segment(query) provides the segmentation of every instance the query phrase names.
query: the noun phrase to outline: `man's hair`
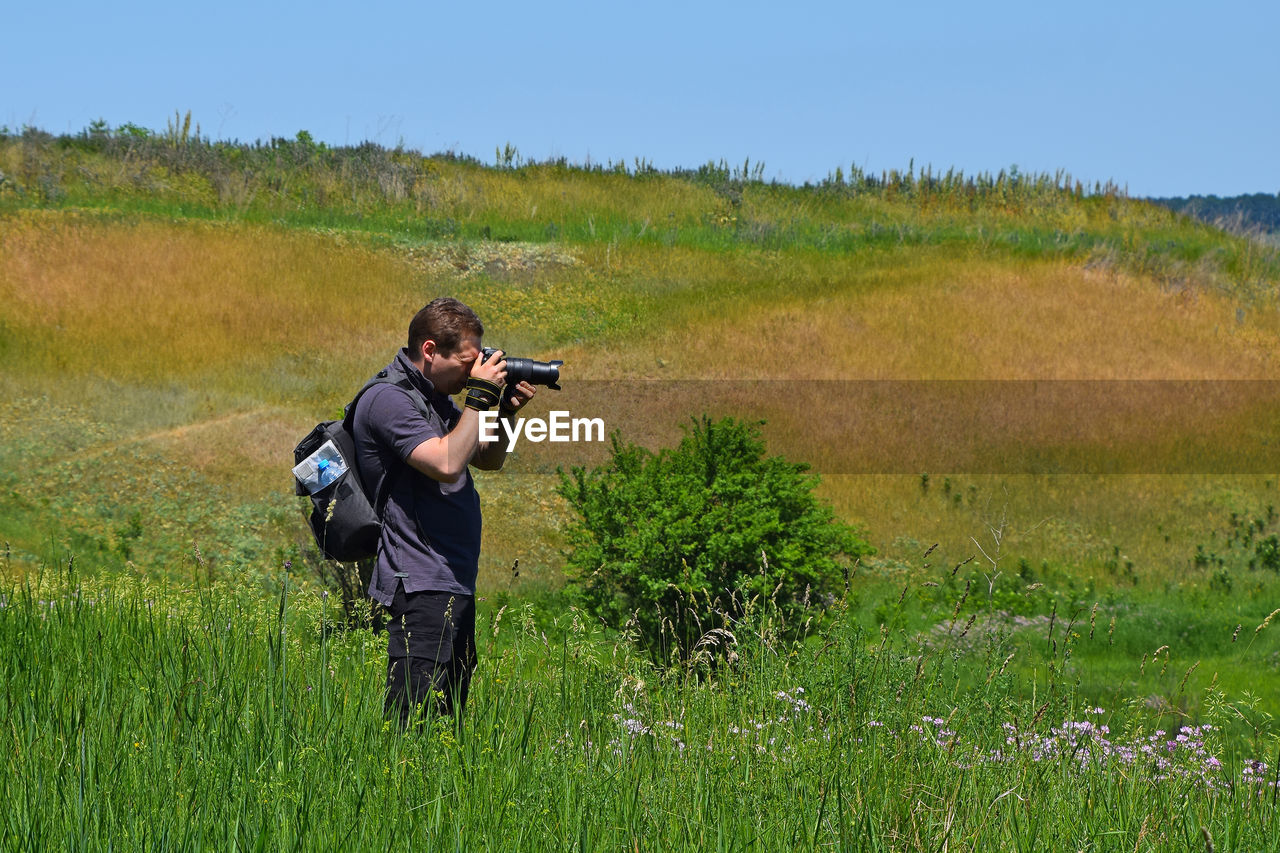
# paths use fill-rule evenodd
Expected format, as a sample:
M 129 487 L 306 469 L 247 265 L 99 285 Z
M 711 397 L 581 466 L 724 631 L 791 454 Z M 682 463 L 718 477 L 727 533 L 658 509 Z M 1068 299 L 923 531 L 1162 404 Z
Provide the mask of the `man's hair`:
M 428 340 L 434 341 L 442 355 L 452 354 L 464 337 L 483 337 L 483 327 L 479 318 L 472 309 L 457 299 L 449 297 L 440 297 L 431 301 L 416 314 L 409 325 L 408 336 L 408 348 L 411 356 L 416 357 L 420 354 L 422 344 Z

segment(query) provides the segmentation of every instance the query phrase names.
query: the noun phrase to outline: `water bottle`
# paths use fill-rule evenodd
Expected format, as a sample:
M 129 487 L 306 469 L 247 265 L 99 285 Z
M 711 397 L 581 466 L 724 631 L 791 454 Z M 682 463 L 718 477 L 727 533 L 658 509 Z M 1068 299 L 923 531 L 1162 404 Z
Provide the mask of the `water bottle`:
M 293 473 L 306 492 L 313 495 L 340 479 L 348 469 L 346 462 L 332 441 L 326 441 L 322 446 L 305 459 L 294 466 Z

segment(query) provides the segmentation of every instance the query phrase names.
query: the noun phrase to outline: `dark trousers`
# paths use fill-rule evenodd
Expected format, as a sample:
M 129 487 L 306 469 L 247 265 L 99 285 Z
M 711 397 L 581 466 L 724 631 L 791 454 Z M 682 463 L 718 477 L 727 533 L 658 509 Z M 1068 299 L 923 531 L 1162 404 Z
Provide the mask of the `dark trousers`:
M 472 674 L 476 664 L 475 637 L 475 597 L 455 593 L 426 591 L 406 594 L 400 584 L 388 612 L 388 662 L 386 714 L 407 726 L 410 720 L 427 709 L 443 715 L 460 714 L 464 711 Z

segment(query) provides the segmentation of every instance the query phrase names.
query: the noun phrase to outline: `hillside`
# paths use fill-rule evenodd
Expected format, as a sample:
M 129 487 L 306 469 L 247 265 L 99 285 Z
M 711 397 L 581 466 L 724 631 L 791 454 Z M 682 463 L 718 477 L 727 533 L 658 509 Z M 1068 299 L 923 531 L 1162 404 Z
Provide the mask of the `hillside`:
M 5 508 L 0 533 L 24 562 L 74 551 L 85 562 L 188 572 L 196 546 L 229 571 L 305 558 L 307 544 L 287 476 L 289 449 L 310 423 L 333 412 L 399 346 L 407 316 L 433 295 L 450 292 L 477 306 L 492 341 L 517 354 L 566 360 L 566 391 L 543 402 L 599 416 L 629 439 L 655 447 L 671 443 L 699 407 L 765 419 L 772 449 L 814 464 L 840 511 L 867 524 L 888 564 L 930 539 L 958 560 L 1000 511 L 1016 519 L 1011 558 L 1096 574 L 1124 549 L 1150 577 L 1176 576 L 1231 513 L 1259 512 L 1275 497 L 1271 481 L 1208 481 L 1202 474 L 1243 475 L 1260 471 L 1252 424 L 1275 408 L 1277 254 L 1103 186 L 1084 188 L 1065 175 L 841 174 L 804 188 L 763 182 L 750 163 L 663 173 L 646 166 L 525 163 L 509 149 L 495 168 L 462 156 L 360 146 L 330 149 L 306 135 L 249 145 L 207 140 L 176 122 L 162 135 L 131 126 L 57 137 L 34 130 L 0 138 L 0 314 L 5 412 L 0 442 Z M 556 465 L 593 463 L 603 448 L 541 446 L 516 455 L 513 475 L 484 483 L 499 506 L 539 507 L 535 514 L 490 511 L 486 576 L 496 582 L 519 557 L 525 582 L 557 584 L 559 507 L 547 482 Z M 1052 403 L 1024 399 L 1013 380 L 1074 382 Z M 1165 387 L 1163 381 L 1256 381 L 1243 394 L 1206 396 L 1204 386 Z M 1152 382 L 1152 397 L 1120 394 L 1097 380 Z M 1088 426 L 1100 410 L 1120 433 Z M 533 544 L 512 552 L 514 529 Z
M 1269 245 L 1064 175 L 835 172 L 818 186 L 767 184 L 750 162 L 661 173 L 644 164 L 527 163 L 508 147 L 491 167 L 466 156 L 316 144 L 307 134 L 252 145 L 206 139 L 178 116 L 165 133 L 97 124 L 79 134 L 0 133 L 0 664 L 0 717 L 10 722 L 0 775 L 0 847 L 380 848 L 413 836 L 430 847 L 514 849 L 1267 849 L 1276 840 L 1280 617 L 1279 256 Z M 441 293 L 467 300 L 485 321 L 485 342 L 517 355 L 564 359 L 563 391 L 542 390 L 533 409 L 600 418 L 627 443 L 670 448 L 700 414 L 758 420 L 769 451 L 813 466 L 819 496 L 864 531 L 877 553 L 834 567 L 798 600 L 766 592 L 780 566 L 814 566 L 809 552 L 730 531 L 762 573 L 714 590 L 663 578 L 632 600 L 652 613 L 586 610 L 564 568 L 571 508 L 556 490 L 558 467 L 594 465 L 610 457 L 603 444 L 522 443 L 501 474 L 478 473 L 486 530 L 476 603 L 479 661 L 465 715 L 399 730 L 385 715 L 387 637 L 343 609 L 332 565 L 318 561 L 290 475 L 293 444 L 393 356 L 414 310 Z M 685 560 L 676 530 L 693 514 L 730 519 L 733 490 L 786 491 L 768 473 L 715 479 L 707 497 L 644 527 L 596 513 L 630 542 L 656 545 L 630 561 L 644 574 L 668 554 Z M 663 645 L 675 618 L 699 638 L 686 655 Z M 688 479 L 695 483 L 717 459 L 704 445 Z M 659 629 L 657 650 L 637 640 L 644 621 Z

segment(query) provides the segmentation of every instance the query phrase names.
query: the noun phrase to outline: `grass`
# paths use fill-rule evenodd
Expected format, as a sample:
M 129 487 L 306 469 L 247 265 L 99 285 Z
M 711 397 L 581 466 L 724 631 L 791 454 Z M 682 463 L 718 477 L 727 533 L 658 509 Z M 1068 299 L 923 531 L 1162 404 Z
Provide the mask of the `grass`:
M 1273 249 L 1062 176 L 840 175 L 808 188 L 766 184 L 724 164 L 676 173 L 544 164 L 492 169 L 465 158 L 365 147 L 329 150 L 302 137 L 250 147 L 207 142 L 177 125 L 166 135 L 0 133 L 0 523 L 9 588 L 0 611 L 9 731 L 4 846 L 386 846 L 413 833 L 429 845 L 598 847 L 1137 848 L 1275 846 L 1275 797 L 1260 795 L 1251 759 L 1276 769 L 1276 626 L 1263 628 L 1280 589 L 1275 462 L 1266 443 L 1275 414 L 1280 260 Z M 405 737 L 382 729 L 380 641 L 341 629 L 313 586 L 308 537 L 286 473 L 293 443 L 392 357 L 411 312 L 443 292 L 476 306 L 492 343 L 514 354 L 566 360 L 564 392 L 543 391 L 534 405 L 602 417 L 628 441 L 668 447 L 701 411 L 764 420 L 770 451 L 814 464 L 825 499 L 867 529 L 879 553 L 858 566 L 847 598 L 797 644 L 761 615 L 738 632 L 738 662 L 693 674 L 645 665 L 617 626 L 590 625 L 559 597 L 564 506 L 554 494 L 554 467 L 603 460 L 605 447 L 524 445 L 501 474 L 477 476 L 485 504 L 483 669 L 464 732 L 438 726 Z M 1217 725 L 1179 743 L 1178 729 Z
M 381 350 L 395 340 L 389 321 L 410 309 L 408 272 L 366 251 L 337 251 L 320 238 L 284 235 L 277 229 L 244 229 L 202 225 L 192 228 L 145 221 L 100 224 L 95 218 L 28 211 L 8 219 L 4 236 L 6 323 L 22 346 L 13 356 L 19 370 L 69 369 L 76 364 L 98 378 L 154 384 L 167 382 L 268 399 L 294 399 L 309 374 L 328 374 L 336 366 L 352 367 L 342 354 L 352 349 L 351 338 L 378 336 Z M 341 316 L 347 336 L 342 343 L 332 342 L 334 316 Z M 302 349 L 314 355 L 284 369 Z M 246 372 L 259 375 L 246 383 Z
M 289 582 L 268 595 L 235 583 L 184 588 L 120 578 L 95 582 L 52 567 L 7 591 L 0 613 L 5 720 L 3 844 L 11 849 L 106 846 L 385 847 L 412 836 L 417 844 L 517 849 L 858 847 L 896 849 L 945 844 L 949 849 L 1198 848 L 1208 839 L 1224 848 L 1275 849 L 1277 812 L 1273 790 L 1276 741 L 1273 723 L 1213 690 L 1185 689 L 1204 699 L 1205 714 L 1191 726 L 1169 709 L 1116 705 L 1098 710 L 1072 685 L 1066 658 L 1029 693 L 1006 665 L 1043 641 L 1013 634 L 977 644 L 976 656 L 956 634 L 928 647 L 898 629 L 865 633 L 844 603 L 820 633 L 795 643 L 784 639 L 767 607 L 736 627 L 735 663 L 685 675 L 653 669 L 630 645 L 571 612 L 541 624 L 528 609 L 489 607 L 481 619 L 482 664 L 462 728 L 433 721 L 405 736 L 382 722 L 383 640 L 335 629 L 330 602 Z
M 832 479 L 826 492 L 851 517 L 866 520 L 885 554 L 898 538 L 969 534 L 954 513 L 918 512 L 909 501 L 919 475 L 977 477 L 1013 412 L 993 418 L 985 400 L 954 380 L 1238 380 L 1270 377 L 1277 341 L 1276 316 L 1205 273 L 1177 282 L 1163 273 L 1136 273 L 1157 244 L 1189 264 L 1193 255 L 1250 258 L 1250 245 L 1123 199 L 1053 196 L 1030 212 L 1027 198 L 1005 209 L 991 192 L 969 206 L 832 187 L 807 192 L 752 183 L 710 185 L 669 176 L 635 177 L 542 167 L 513 172 L 436 162 L 439 181 L 467 184 L 455 194 L 503 204 L 549 205 L 560 180 L 569 212 L 597 221 L 597 234 L 548 244 L 417 240 L 395 232 L 344 230 L 315 233 L 249 222 L 146 216 L 89 186 L 83 210 L 20 206 L 7 215 L 0 251 L 9 411 L 5 449 L 16 504 L 4 531 L 21 552 L 44 555 L 51 534 L 123 556 L 112 532 L 139 514 L 150 532 L 186 531 L 191 516 L 165 527 L 178 493 L 152 488 L 153 470 L 177 462 L 196 476 L 209 519 L 229 510 L 219 532 L 196 528 L 207 552 L 270 563 L 306 536 L 278 534 L 296 514 L 277 462 L 312 421 L 333 413 L 398 344 L 402 320 L 430 295 L 449 290 L 478 307 L 492 340 L 517 353 L 566 359 L 567 391 L 542 395 L 547 404 L 600 414 L 628 438 L 655 446 L 672 443 L 690 413 L 688 402 L 734 379 L 778 381 L 778 388 L 744 388 L 724 404 L 745 417 L 765 418 L 772 450 L 812 462 Z M 1006 471 L 1031 498 L 1022 517 L 1029 526 L 1043 520 L 1128 549 L 1145 575 L 1164 576 L 1206 533 L 1203 518 L 1180 497 L 1187 480 L 1120 478 L 1071 496 L 1076 477 L 1027 481 L 1018 462 Z M 683 205 L 684 227 L 727 236 L 742 226 L 701 220 L 701 207 L 717 198 L 753 221 L 817 223 L 867 235 L 891 219 L 935 235 L 927 240 L 871 239 L 844 247 L 791 237 L 772 250 L 748 239 L 655 241 L 642 224 L 664 205 Z M 1194 406 L 1167 418 L 1140 411 L 1129 446 L 1109 449 L 1119 469 L 1142 473 L 1154 442 L 1170 460 L 1212 434 L 1220 457 L 1248 458 L 1258 450 L 1250 426 L 1272 409 L 1208 410 L 1221 421 L 1209 431 Z M 491 512 L 485 578 L 502 584 L 513 561 L 524 558 L 524 579 L 556 584 L 555 515 Z M 1015 451 L 1062 459 L 1066 470 L 1099 458 L 1096 440 L 1075 434 L 1097 403 L 1068 400 L 1062 406 L 1020 410 Z M 1130 248 L 1080 263 L 1077 249 L 1034 253 L 989 232 L 1052 226 L 1105 242 L 1120 228 Z M 924 382 L 910 406 L 914 418 L 938 405 L 933 421 L 905 431 L 892 406 L 842 407 L 842 402 L 877 386 L 794 385 L 795 380 Z M 595 457 L 559 458 L 545 444 L 511 460 L 522 501 L 548 502 L 544 472 Z M 1070 536 L 1026 538 L 1026 558 L 1066 563 L 1092 559 Z M 195 536 L 131 551 L 136 564 L 156 566 L 190 552 Z M 899 480 L 845 480 L 843 474 L 886 459 Z M 41 508 L 57 504 L 70 524 L 51 533 L 38 524 Z M 84 471 L 104 467 L 141 489 L 107 488 Z M 1179 545 L 1143 547 L 1155 516 Z M 254 534 L 234 509 L 275 519 Z M 604 233 L 599 223 L 629 217 L 633 232 Z M 1100 512 L 1091 495 L 1113 493 L 1116 515 Z M 508 548 L 519 537 L 539 543 L 522 554 Z M 905 500 L 877 501 L 870 482 Z M 644 379 L 645 395 L 627 393 Z
M 938 175 L 929 170 L 831 176 L 817 186 L 793 187 L 759 181 L 759 170 L 716 164 L 668 173 L 552 163 L 521 163 L 518 168 L 488 168 L 473 159 L 448 153 L 430 156 L 368 144 L 338 149 L 316 144 L 306 135 L 251 145 L 209 141 L 198 134 L 171 136 L 108 129 L 56 138 L 30 127 L 20 133 L 0 133 L 0 209 L 79 207 L 177 218 L 272 223 L 364 233 L 389 242 L 459 239 L 700 248 L 720 250 L 806 248 L 836 255 L 895 245 L 956 245 L 1001 250 L 1028 257 L 1066 257 L 1081 261 L 1096 253 L 1122 262 L 1126 268 L 1180 282 L 1196 282 L 1270 302 L 1265 281 L 1277 271 L 1275 252 L 1248 240 L 1223 240 L 1220 233 L 1155 205 L 1127 200 L 1113 185 L 1083 188 L 1066 174 Z

